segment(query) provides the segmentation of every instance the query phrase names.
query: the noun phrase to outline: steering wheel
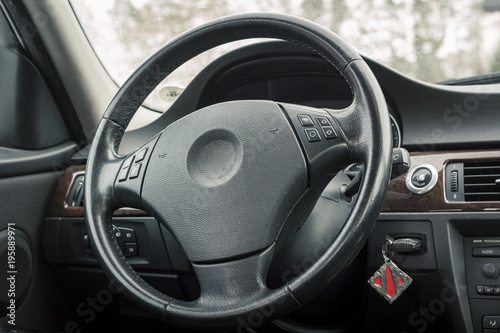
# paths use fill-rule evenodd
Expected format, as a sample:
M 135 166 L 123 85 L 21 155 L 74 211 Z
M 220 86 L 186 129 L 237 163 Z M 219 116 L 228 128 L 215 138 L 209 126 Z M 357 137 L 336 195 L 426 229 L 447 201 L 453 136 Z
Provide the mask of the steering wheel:
M 254 14 L 232 16 L 216 20 L 184 33 L 164 46 L 137 69 L 117 93 L 100 121 L 88 158 L 85 181 L 85 217 L 94 252 L 103 270 L 123 294 L 150 314 L 175 324 L 196 328 L 216 328 L 252 325 L 260 318 L 271 319 L 297 308 L 321 292 L 325 283 L 347 266 L 364 244 L 374 225 L 383 203 L 389 181 L 392 151 L 388 110 L 382 91 L 369 67 L 355 51 L 332 32 L 310 21 L 282 14 Z M 342 110 L 321 109 L 269 101 L 238 101 L 216 104 L 191 113 L 171 124 L 140 148 L 126 156 L 118 156 L 118 148 L 129 121 L 151 91 L 169 74 L 187 60 L 213 47 L 233 41 L 257 37 L 282 39 L 304 46 L 326 59 L 345 77 L 353 92 L 353 104 Z M 181 245 L 200 283 L 200 297 L 194 301 L 182 301 L 163 294 L 145 282 L 131 267 L 120 250 L 112 229 L 111 218 L 114 211 L 123 206 L 140 208 L 150 213 L 174 235 Z M 337 172 L 355 161 L 364 165 L 364 173 L 356 201 L 342 229 L 329 247 L 313 265 L 302 274 L 274 290 L 266 286 L 266 275 L 274 254 L 291 238 L 308 216 L 324 188 Z

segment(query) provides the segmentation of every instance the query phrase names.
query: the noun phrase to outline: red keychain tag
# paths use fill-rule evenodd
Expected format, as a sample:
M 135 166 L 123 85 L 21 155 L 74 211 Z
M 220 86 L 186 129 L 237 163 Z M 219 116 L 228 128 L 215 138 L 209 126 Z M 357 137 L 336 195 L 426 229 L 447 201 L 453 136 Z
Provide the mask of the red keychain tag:
M 390 303 L 394 302 L 409 286 L 412 283 L 413 279 L 394 264 L 386 255 L 387 242 L 391 242 L 393 240 L 388 239 L 384 244 L 382 248 L 382 252 L 385 262 L 374 274 L 368 281 L 369 284 Z

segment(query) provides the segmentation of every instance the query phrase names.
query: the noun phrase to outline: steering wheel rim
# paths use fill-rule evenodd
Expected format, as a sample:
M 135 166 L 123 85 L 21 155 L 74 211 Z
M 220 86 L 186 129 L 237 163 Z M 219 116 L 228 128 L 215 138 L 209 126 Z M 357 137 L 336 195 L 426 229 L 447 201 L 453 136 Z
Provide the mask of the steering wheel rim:
M 190 30 L 167 44 L 140 66 L 121 88 L 107 109 L 98 127 L 88 158 L 85 183 L 85 213 L 87 227 L 94 251 L 101 266 L 113 283 L 122 288 L 123 294 L 154 316 L 181 325 L 195 327 L 233 327 L 239 325 L 252 325 L 255 316 L 271 319 L 303 304 L 321 291 L 322 282 L 331 279 L 348 264 L 362 247 L 374 225 L 383 203 L 389 182 L 391 159 L 391 145 L 389 115 L 383 94 L 371 70 L 357 53 L 332 32 L 310 21 L 282 14 L 251 14 L 226 17 Z M 340 161 L 337 170 L 348 162 L 364 163 L 365 171 L 356 203 L 337 237 L 316 263 L 299 276 L 276 289 L 270 290 L 265 285 L 265 276 L 275 249 L 274 243 L 253 253 L 248 252 L 231 258 L 229 267 L 219 267 L 227 263 L 214 256 L 192 261 L 202 287 L 202 297 L 194 302 L 182 302 L 163 294 L 150 286 L 133 270 L 121 252 L 112 231 L 111 222 L 112 213 L 131 197 L 130 193 L 117 190 L 119 174 L 130 155 L 118 156 L 118 148 L 125 129 L 134 114 L 151 91 L 169 74 L 187 60 L 213 47 L 236 40 L 256 37 L 283 39 L 307 47 L 330 62 L 346 78 L 353 92 L 354 103 L 345 110 L 325 110 L 347 149 L 348 159 Z M 284 112 L 289 121 L 298 113 L 312 112 L 313 117 L 323 112 L 303 108 L 282 104 L 260 102 L 257 107 L 272 115 Z M 148 158 L 166 134 L 162 132 L 147 144 Z M 156 209 L 151 201 L 138 208 Z M 320 190 L 324 182 L 319 181 L 315 186 Z M 151 213 L 160 220 L 166 220 L 159 214 Z M 289 130 L 299 136 L 297 128 Z M 138 197 L 146 190 L 139 188 Z M 221 274 L 223 282 L 215 282 Z M 298 169 L 297 175 L 303 176 L 303 171 Z M 236 106 L 245 109 L 247 103 Z M 313 163 L 308 160 L 309 171 Z M 218 113 L 219 107 L 211 110 Z M 341 144 L 334 149 L 343 149 Z M 224 108 L 236 107 L 232 104 Z M 335 157 L 345 156 L 345 152 Z M 223 116 L 227 111 L 220 111 Z

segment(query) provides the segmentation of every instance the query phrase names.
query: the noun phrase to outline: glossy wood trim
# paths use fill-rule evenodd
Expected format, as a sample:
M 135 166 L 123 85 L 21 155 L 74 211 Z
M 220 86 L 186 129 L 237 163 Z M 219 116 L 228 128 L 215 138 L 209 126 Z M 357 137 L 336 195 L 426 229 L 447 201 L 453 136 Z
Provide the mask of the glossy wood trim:
M 69 166 L 64 172 L 59 181 L 48 212 L 48 217 L 84 217 L 84 211 L 83 207 L 70 207 L 67 205 L 67 201 L 71 187 L 78 175 L 84 174 L 85 170 L 85 166 L 81 165 L 82 166 Z M 114 216 L 149 216 L 148 213 L 141 210 L 129 208 L 123 208 L 115 211 Z
M 410 154 L 412 167 L 424 164 L 430 164 L 436 167 L 439 179 L 436 185 L 432 190 L 425 194 L 420 195 L 411 193 L 407 188 L 405 184 L 407 173 L 395 179 L 390 182 L 387 195 L 383 207 L 382 212 L 454 212 L 491 211 L 500 210 L 500 202 L 448 202 L 445 197 L 444 178 L 443 176 L 445 165 L 450 162 L 455 162 L 500 159 L 500 150 L 479 150 L 475 151 L 449 152 L 423 152 Z

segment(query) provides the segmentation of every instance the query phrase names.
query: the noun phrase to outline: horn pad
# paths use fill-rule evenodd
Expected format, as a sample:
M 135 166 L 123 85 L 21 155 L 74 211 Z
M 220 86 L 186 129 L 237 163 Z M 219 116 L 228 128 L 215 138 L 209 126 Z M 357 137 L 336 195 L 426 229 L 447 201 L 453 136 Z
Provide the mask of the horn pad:
M 227 130 L 217 129 L 208 132 L 199 137 L 190 148 L 187 159 L 187 165 L 188 171 L 194 181 L 205 187 L 212 187 L 219 186 L 229 181 L 239 170 L 242 164 L 243 156 L 243 147 L 241 142 L 235 134 Z
M 142 196 L 147 209 L 173 233 L 183 247 L 190 261 L 199 263 L 219 261 L 235 258 L 267 248 L 274 242 L 282 225 L 291 209 L 307 188 L 307 166 L 301 147 L 287 118 L 278 104 L 266 101 L 238 101 L 213 105 L 195 112 L 170 125 L 160 136 L 152 154 L 144 180 Z

